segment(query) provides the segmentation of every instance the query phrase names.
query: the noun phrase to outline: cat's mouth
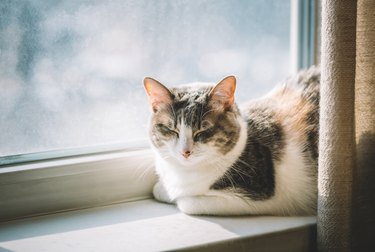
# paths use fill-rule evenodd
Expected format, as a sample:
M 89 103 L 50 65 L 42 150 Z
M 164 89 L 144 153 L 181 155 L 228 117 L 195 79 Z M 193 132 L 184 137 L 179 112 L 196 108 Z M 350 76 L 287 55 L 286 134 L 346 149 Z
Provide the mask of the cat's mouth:
M 176 158 L 181 165 L 189 167 L 190 166 L 196 165 L 200 163 L 205 160 L 203 158 L 192 155 L 186 157 L 182 155 Z

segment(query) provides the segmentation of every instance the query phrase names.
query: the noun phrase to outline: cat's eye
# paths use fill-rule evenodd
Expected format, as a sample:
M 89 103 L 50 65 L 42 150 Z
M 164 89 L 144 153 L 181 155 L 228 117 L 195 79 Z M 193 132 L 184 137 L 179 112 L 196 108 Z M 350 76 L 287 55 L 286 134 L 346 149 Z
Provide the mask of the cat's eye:
M 212 136 L 212 129 L 205 129 L 207 130 L 200 131 L 194 135 L 194 141 L 202 141 Z
M 177 136 L 179 135 L 177 131 L 171 129 L 165 125 L 161 124 L 157 124 L 156 126 L 159 131 L 163 134 L 165 135 L 169 134 L 173 134 Z

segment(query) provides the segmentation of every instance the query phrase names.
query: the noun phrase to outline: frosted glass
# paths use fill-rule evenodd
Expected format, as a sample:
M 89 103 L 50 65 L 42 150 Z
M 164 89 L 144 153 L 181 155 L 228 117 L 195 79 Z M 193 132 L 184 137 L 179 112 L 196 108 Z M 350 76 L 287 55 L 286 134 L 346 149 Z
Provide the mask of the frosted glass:
M 277 0 L 227 1 L 214 0 L 180 1 L 173 0 L 147 1 L 62 1 L 42 0 L 24 1 L 0 0 L 0 156 L 128 141 L 145 138 L 147 134 L 147 119 L 150 113 L 142 82 L 144 76 L 151 76 L 168 85 L 198 81 L 215 82 L 230 74 L 236 75 L 238 80 L 237 101 L 243 101 L 264 94 L 278 81 L 288 74 L 289 66 L 290 2 Z

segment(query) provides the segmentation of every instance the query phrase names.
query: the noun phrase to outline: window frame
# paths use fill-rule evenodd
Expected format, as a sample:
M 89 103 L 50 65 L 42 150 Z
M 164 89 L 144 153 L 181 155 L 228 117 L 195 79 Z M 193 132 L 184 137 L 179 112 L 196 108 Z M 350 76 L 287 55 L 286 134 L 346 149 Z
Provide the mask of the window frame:
M 146 140 L 128 143 L 120 143 L 112 145 L 102 145 L 58 151 L 53 151 L 13 156 L 0 162 L 0 221 L 5 221 L 33 216 L 106 205 L 122 202 L 151 198 L 152 188 L 157 179 L 156 175 L 153 169 L 153 155 L 151 150 L 147 145 Z M 315 0 L 291 0 L 291 73 L 295 72 L 300 69 L 305 68 L 317 62 L 318 29 L 319 1 Z
M 63 149 L 59 150 L 52 150 L 40 152 L 20 154 L 0 157 L 0 168 L 9 166 L 16 165 L 33 162 L 43 161 L 64 158 L 77 157 L 89 155 L 106 153 L 120 151 L 128 151 L 139 150 L 148 148 L 148 139 L 138 139 L 140 140 L 133 141 L 114 143 L 102 144 L 80 147 Z
M 301 69 L 305 69 L 314 64 L 318 64 L 320 59 L 319 52 L 319 48 L 320 44 L 319 40 L 320 24 L 320 0 L 291 0 L 291 36 L 290 34 L 291 42 L 291 73 L 295 73 Z
M 130 150 L 79 156 L 33 162 L 0 168 L 0 222 L 16 219 L 71 210 L 81 209 L 149 198 L 151 197 L 152 188 L 156 181 L 156 176 L 153 169 L 153 154 L 150 149 Z

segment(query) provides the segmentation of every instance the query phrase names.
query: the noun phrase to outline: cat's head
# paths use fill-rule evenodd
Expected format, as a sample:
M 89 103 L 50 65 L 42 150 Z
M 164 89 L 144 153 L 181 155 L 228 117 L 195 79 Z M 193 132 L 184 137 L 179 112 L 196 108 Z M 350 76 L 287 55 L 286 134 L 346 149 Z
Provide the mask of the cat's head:
M 191 166 L 214 159 L 222 158 L 233 149 L 239 138 L 241 127 L 237 119 L 239 112 L 234 101 L 234 95 L 236 84 L 236 80 L 234 76 L 228 76 L 216 85 L 202 85 L 198 86 L 192 85 L 168 89 L 168 88 L 159 82 L 151 78 L 144 78 L 144 84 L 153 113 L 151 119 L 149 132 L 152 143 L 163 159 L 172 162 L 177 162 L 185 166 Z

